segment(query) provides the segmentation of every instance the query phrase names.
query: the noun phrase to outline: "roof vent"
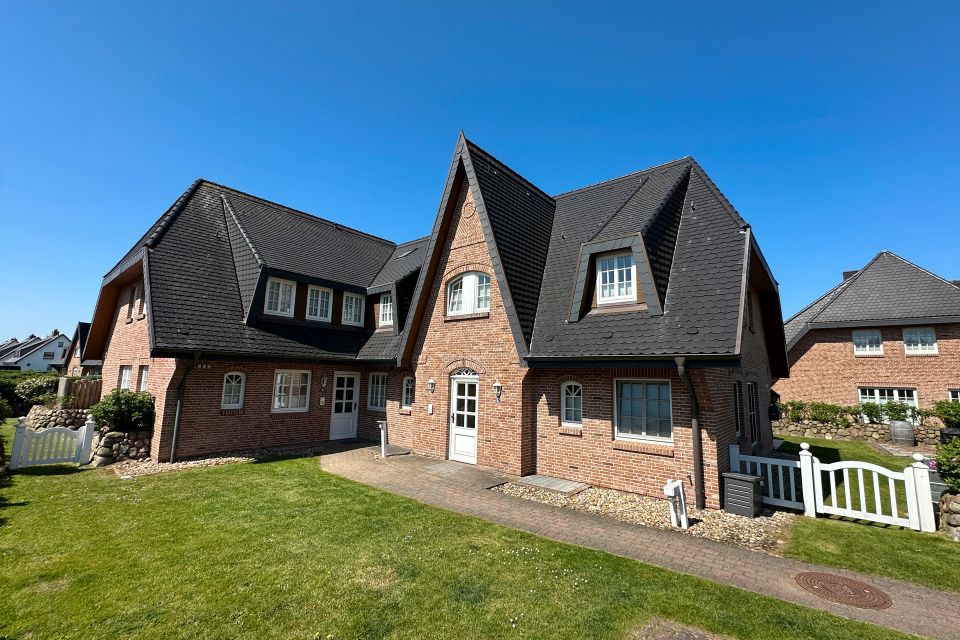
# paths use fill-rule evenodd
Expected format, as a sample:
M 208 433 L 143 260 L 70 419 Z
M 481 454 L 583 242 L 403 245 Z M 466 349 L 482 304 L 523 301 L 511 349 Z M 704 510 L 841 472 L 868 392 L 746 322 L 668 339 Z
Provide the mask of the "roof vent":
M 849 279 L 855 275 L 860 271 L 858 270 L 851 270 L 849 271 L 844 271 L 842 275 L 842 281 L 845 281 Z

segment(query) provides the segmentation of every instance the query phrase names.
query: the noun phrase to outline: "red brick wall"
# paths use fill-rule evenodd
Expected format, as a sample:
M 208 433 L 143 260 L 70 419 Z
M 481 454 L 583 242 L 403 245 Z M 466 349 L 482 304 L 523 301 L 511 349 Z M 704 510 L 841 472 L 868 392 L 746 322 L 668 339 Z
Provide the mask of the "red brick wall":
M 789 352 L 790 378 L 778 380 L 774 388 L 785 400 L 820 401 L 843 405 L 856 405 L 859 401 L 858 387 L 882 387 L 915 388 L 920 407 L 929 407 L 937 400 L 948 399 L 948 388 L 960 388 L 960 324 L 935 325 L 939 355 L 905 355 L 901 327 L 880 327 L 883 344 L 883 356 L 853 356 L 852 329 L 819 329 L 808 332 Z
M 469 188 L 460 188 L 450 230 L 444 243 L 435 281 L 425 283 L 426 309 L 422 329 L 413 338 L 412 371 L 398 371 L 392 376 L 388 409 L 391 442 L 410 447 L 418 452 L 443 458 L 449 454 L 450 372 L 462 367 L 472 368 L 479 374 L 477 449 L 477 461 L 479 465 L 517 474 L 534 472 L 534 456 L 532 447 L 534 423 L 523 419 L 525 387 L 530 371 L 521 367 L 483 233 Z M 491 275 L 491 300 L 489 313 L 479 317 L 459 318 L 446 316 L 446 285 L 453 277 L 468 271 L 480 271 Z M 415 375 L 417 400 L 410 412 L 400 412 L 401 379 L 406 375 Z M 491 387 L 497 379 L 504 386 L 501 401 L 497 403 Z M 437 388 L 432 395 L 427 390 L 427 381 L 433 378 Z M 433 405 L 433 415 L 427 412 L 428 403 Z

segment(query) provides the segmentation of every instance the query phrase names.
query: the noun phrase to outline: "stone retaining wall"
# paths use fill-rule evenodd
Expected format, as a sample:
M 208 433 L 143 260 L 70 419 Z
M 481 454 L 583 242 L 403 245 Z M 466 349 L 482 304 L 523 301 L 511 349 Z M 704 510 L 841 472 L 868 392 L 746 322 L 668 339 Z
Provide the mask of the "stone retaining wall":
M 127 433 L 112 431 L 105 433 L 99 432 L 95 435 L 92 448 L 94 453 L 93 465 L 99 467 L 126 460 L 136 460 L 150 458 L 151 432 L 131 432 Z
M 960 542 L 960 494 L 945 493 L 941 496 L 940 505 L 940 529 L 955 541 Z
M 823 439 L 858 440 L 872 440 L 880 442 L 890 442 L 889 424 L 870 424 L 852 423 L 845 425 L 839 425 L 808 420 L 803 420 L 799 422 L 790 422 L 786 420 L 772 422 L 775 435 L 785 435 Z M 914 425 L 914 431 L 917 442 L 924 444 L 938 444 L 940 436 L 940 426 Z
M 26 417 L 26 425 L 34 429 L 42 429 L 60 426 L 77 430 L 85 424 L 88 413 L 86 409 L 52 409 L 39 405 L 35 405 L 29 411 Z

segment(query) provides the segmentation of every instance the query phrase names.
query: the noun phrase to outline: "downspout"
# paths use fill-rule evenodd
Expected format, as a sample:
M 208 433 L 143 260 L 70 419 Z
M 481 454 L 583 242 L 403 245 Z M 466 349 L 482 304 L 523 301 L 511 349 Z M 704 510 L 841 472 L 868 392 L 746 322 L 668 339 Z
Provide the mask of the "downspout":
M 705 498 L 703 460 L 701 437 L 699 422 L 699 403 L 689 373 L 686 369 L 686 357 L 676 357 L 675 359 L 680 379 L 690 396 L 691 408 L 691 421 L 693 448 L 695 497 L 697 509 L 705 509 Z
M 170 463 L 175 462 L 175 454 L 183 401 L 186 380 L 188 373 L 199 363 L 201 352 L 194 352 L 192 361 L 189 362 L 178 385 L 177 401 L 174 420 L 172 438 L 169 460 Z

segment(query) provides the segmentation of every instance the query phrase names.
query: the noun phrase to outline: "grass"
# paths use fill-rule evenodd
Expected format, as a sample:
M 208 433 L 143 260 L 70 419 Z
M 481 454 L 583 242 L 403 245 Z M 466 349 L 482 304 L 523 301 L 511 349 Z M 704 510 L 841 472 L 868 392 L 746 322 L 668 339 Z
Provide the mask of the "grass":
M 946 591 L 960 592 L 960 545 L 939 534 L 923 533 L 892 526 L 837 518 L 800 518 L 796 519 L 783 555 L 803 561 L 839 567 L 864 573 L 902 580 Z M 900 472 L 913 461 L 908 458 L 879 453 L 864 442 L 814 439 L 791 437 L 786 439 L 780 450 L 794 453 L 799 451 L 799 443 L 806 440 L 811 446 L 811 452 L 823 463 L 841 460 L 862 460 Z M 873 490 L 868 481 L 866 504 L 873 504 Z M 905 513 L 905 500 L 898 495 L 900 514 Z M 838 504 L 843 504 L 844 498 L 842 491 L 838 494 Z M 882 488 L 880 497 L 886 501 L 888 494 Z M 852 500 L 855 506 L 860 498 L 854 494 Z
M 584 548 L 564 544 L 425 505 L 324 473 L 313 458 L 222 466 L 123 480 L 106 470 L 79 471 L 67 466 L 38 467 L 14 475 L 0 490 L 0 637 L 61 638 L 413 638 L 436 637 L 487 638 L 622 638 L 655 614 L 737 638 L 901 638 L 897 633 Z

